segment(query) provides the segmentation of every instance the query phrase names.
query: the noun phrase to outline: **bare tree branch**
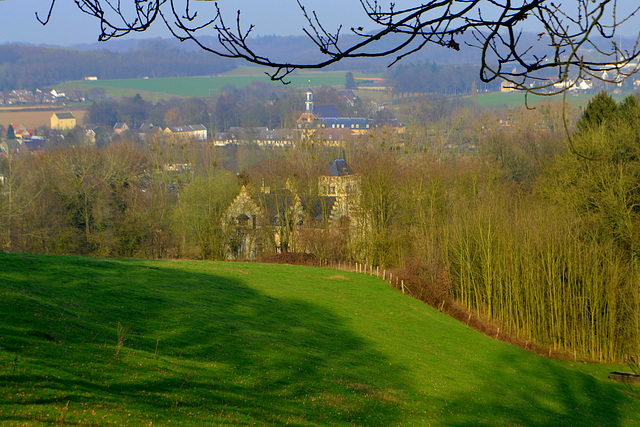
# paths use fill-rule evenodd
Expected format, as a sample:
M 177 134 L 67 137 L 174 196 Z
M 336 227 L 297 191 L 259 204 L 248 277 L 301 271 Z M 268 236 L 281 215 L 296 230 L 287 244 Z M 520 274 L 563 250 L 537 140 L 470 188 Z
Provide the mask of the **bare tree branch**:
M 638 70 L 637 61 L 640 51 L 640 35 L 631 49 L 623 50 L 615 40 L 616 30 L 640 14 L 640 6 L 636 6 L 623 16 L 619 15 L 618 0 L 573 0 L 567 4 L 557 4 L 548 0 L 429 0 L 422 4 L 402 8 L 393 3 L 383 7 L 377 0 L 358 0 L 374 29 L 366 32 L 362 27 L 350 28 L 350 33 L 356 36 L 355 41 L 341 38 L 342 25 L 335 31 L 328 31 L 314 11 L 309 11 L 301 1 L 297 0 L 300 11 L 307 23 L 303 30 L 324 57 L 319 61 L 307 63 L 288 62 L 263 56 L 251 47 L 254 25 L 243 26 L 240 10 L 236 11 L 233 25 L 227 24 L 219 3 L 201 4 L 200 16 L 206 12 L 210 16 L 202 20 L 189 0 L 73 0 L 80 10 L 100 20 L 100 41 L 126 36 L 132 32 L 143 32 L 156 23 L 165 25 L 178 40 L 195 42 L 203 50 L 223 57 L 238 58 L 275 70 L 268 73 L 273 80 L 284 80 L 293 70 L 322 68 L 349 58 L 389 57 L 391 65 L 429 45 L 438 45 L 458 51 L 464 48 L 478 48 L 481 53 L 480 79 L 485 83 L 499 78 L 510 82 L 514 88 L 532 93 L 546 94 L 562 92 L 584 80 L 594 79 L 618 83 Z M 538 37 L 535 47 L 524 41 L 523 30 L 525 24 L 536 29 Z M 217 44 L 206 44 L 200 36 L 206 32 L 216 34 Z M 46 26 L 56 2 L 52 0 L 46 20 L 37 19 Z M 380 48 L 380 41 L 393 38 L 393 46 Z

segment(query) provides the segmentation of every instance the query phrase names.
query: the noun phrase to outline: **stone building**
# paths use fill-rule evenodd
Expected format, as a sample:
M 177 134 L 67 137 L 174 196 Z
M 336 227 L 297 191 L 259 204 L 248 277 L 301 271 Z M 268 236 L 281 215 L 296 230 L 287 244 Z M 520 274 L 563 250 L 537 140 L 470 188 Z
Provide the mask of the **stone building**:
M 71 112 L 57 112 L 52 115 L 50 121 L 51 129 L 66 130 L 75 128 L 77 124 L 76 116 Z
M 329 169 L 328 174 L 319 178 L 318 187 L 320 197 L 333 197 L 336 198 L 331 211 L 330 218 L 332 224 L 337 225 L 345 219 L 354 218 L 357 214 L 361 189 L 361 185 L 360 176 L 354 174 L 344 159 L 340 159 L 334 161 Z
M 327 174 L 319 179 L 317 195 L 301 196 L 296 193 L 288 181 L 284 189 L 276 190 L 263 186 L 259 190 L 252 192 L 243 186 L 239 194 L 229 207 L 223 218 L 223 228 L 226 240 L 226 258 L 231 259 L 253 259 L 262 254 L 286 252 L 298 252 L 307 250 L 300 238 L 300 232 L 304 229 L 307 233 L 330 228 L 341 228 L 346 230 L 359 224 L 357 217 L 360 189 L 360 178 L 353 174 L 346 161 L 341 159 L 334 161 Z
M 255 259 L 262 246 L 261 231 L 263 224 L 263 215 L 262 211 L 249 194 L 245 186 L 242 186 L 240 193 L 235 199 L 227 210 L 222 220 L 222 224 L 223 232 L 226 238 L 226 258 L 231 259 Z

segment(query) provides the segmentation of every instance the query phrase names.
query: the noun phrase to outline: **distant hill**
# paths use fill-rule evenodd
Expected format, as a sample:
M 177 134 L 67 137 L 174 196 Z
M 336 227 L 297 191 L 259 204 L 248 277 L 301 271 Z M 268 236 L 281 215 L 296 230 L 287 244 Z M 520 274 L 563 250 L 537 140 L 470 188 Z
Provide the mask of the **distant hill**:
M 118 79 L 148 77 L 168 77 L 214 75 L 230 70 L 239 65 L 247 65 L 243 61 L 224 58 L 205 52 L 193 43 L 187 42 L 182 43 L 175 39 L 156 39 L 120 39 L 102 43 L 94 43 L 65 48 L 12 44 L 0 45 L 0 90 L 15 89 L 33 89 L 94 75 L 101 79 Z M 313 63 L 323 59 L 318 48 L 307 36 L 262 36 L 249 39 L 248 44 L 257 52 L 274 60 L 298 63 Z M 478 65 L 480 61 L 480 50 L 470 46 L 475 43 L 470 33 L 458 38 L 462 50 L 458 51 L 435 45 L 428 45 L 400 61 L 398 65 L 408 66 L 412 64 L 433 64 L 445 66 Z M 326 68 L 327 72 L 345 70 L 378 73 L 384 72 L 395 56 L 387 58 L 358 58 L 341 61 Z M 534 46 L 530 53 L 539 56 L 545 55 L 544 46 L 540 47 L 534 34 L 521 34 L 522 44 Z M 392 47 L 398 39 L 391 37 L 378 42 L 372 49 L 383 51 Z M 207 46 L 217 46 L 217 40 L 210 36 L 203 36 L 199 39 Z M 341 39 L 346 45 L 357 40 L 357 36 L 346 34 Z M 621 42 L 625 45 L 631 45 L 631 41 L 623 38 Z M 595 54 L 587 51 L 587 55 Z
M 308 62 L 317 61 L 322 58 L 318 47 L 306 36 L 280 36 L 272 35 L 249 38 L 248 43 L 257 53 L 275 60 L 293 62 Z M 480 49 L 473 47 L 478 43 L 470 32 L 457 37 L 456 41 L 460 44 L 460 51 L 432 44 L 428 44 L 416 52 L 408 56 L 399 63 L 407 65 L 413 63 L 428 62 L 443 65 L 480 65 L 481 53 Z M 182 43 L 176 39 L 124 39 L 111 40 L 106 43 L 96 43 L 73 46 L 79 50 L 103 50 L 107 49 L 114 52 L 126 52 L 144 49 L 149 42 L 155 43 L 161 41 L 174 48 L 191 52 L 201 52 L 201 48 L 194 43 L 187 41 Z M 383 69 L 395 59 L 397 54 L 386 58 L 362 59 L 352 59 L 340 62 L 329 67 L 328 69 L 369 71 L 373 68 Z M 539 42 L 537 33 L 523 33 L 520 37 L 520 43 L 524 46 L 532 46 L 530 54 L 541 57 L 545 54 L 551 54 L 544 45 Z M 372 45 L 371 50 L 384 51 L 397 44 L 401 37 L 392 35 Z M 361 40 L 361 38 L 346 32 L 340 37 L 341 45 L 345 46 Z M 217 38 L 205 35 L 200 35 L 199 39 L 205 46 L 217 46 Z M 633 46 L 636 39 L 621 37 L 618 42 L 623 46 Z M 584 56 L 592 56 L 598 54 L 585 49 Z M 593 41 L 597 40 L 598 36 L 594 36 Z M 412 44 L 409 49 L 416 47 Z
M 233 69 L 244 62 L 220 57 L 204 51 L 193 43 L 182 43 L 175 39 L 156 39 L 119 39 L 108 42 L 79 45 L 68 48 L 12 44 L 0 45 L 0 90 L 33 89 L 81 79 L 86 76 L 96 76 L 101 80 L 152 77 L 200 76 L 217 74 Z M 250 40 L 250 45 L 258 52 L 276 60 L 304 63 L 312 63 L 323 59 L 317 48 L 306 36 L 262 36 Z M 401 63 L 425 62 L 444 64 L 475 64 L 479 62 L 479 52 L 475 49 L 468 49 L 463 53 L 436 46 L 428 46 Z M 327 71 L 351 70 L 372 73 L 385 72 L 390 58 L 370 59 L 351 59 L 326 67 Z M 200 39 L 206 44 L 215 46 L 217 42 L 214 37 L 204 36 Z M 394 40 L 388 39 L 376 46 L 382 49 L 389 48 Z M 342 39 L 346 42 L 354 42 L 355 36 L 347 35 Z
M 255 51 L 274 60 L 303 63 L 319 61 L 323 57 L 318 48 L 307 36 L 279 36 L 274 35 L 251 38 L 248 43 Z M 465 64 L 480 64 L 480 50 L 472 48 L 466 48 L 461 52 L 434 45 L 429 45 L 402 61 L 410 63 L 422 61 L 430 61 L 441 65 L 450 64 L 458 65 Z M 149 39 L 145 40 L 127 39 L 112 40 L 107 43 L 94 43 L 74 46 L 75 49 L 84 50 L 102 50 L 106 49 L 116 52 L 125 52 L 142 49 L 148 42 L 161 40 L 170 46 L 195 53 L 201 51 L 200 47 L 189 41 L 183 43 L 175 39 Z M 352 59 L 342 61 L 328 67 L 329 70 L 357 70 L 362 71 L 383 70 L 394 58 Z M 389 49 L 399 38 L 393 36 L 375 44 L 377 49 Z M 216 46 L 218 41 L 214 37 L 203 35 L 198 39 L 208 46 Z M 355 42 L 360 39 L 353 35 L 346 34 L 340 38 L 344 44 Z M 465 36 L 460 40 L 472 43 L 472 37 Z
M 10 44 L 0 45 L 0 90 L 25 89 L 34 89 L 72 80 L 79 80 L 86 76 L 96 76 L 100 79 L 135 78 L 147 76 L 160 77 L 169 77 L 218 74 L 235 68 L 237 61 L 223 59 L 201 51 L 195 52 L 181 49 L 166 41 L 157 39 L 136 43 L 134 48 L 121 52 L 114 52 L 106 50 L 83 50 Z

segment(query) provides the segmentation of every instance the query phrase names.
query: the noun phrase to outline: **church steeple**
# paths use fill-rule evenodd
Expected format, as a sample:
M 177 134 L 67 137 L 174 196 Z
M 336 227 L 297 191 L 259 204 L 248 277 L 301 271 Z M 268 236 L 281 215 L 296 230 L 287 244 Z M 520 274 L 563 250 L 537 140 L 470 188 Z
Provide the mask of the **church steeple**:
M 309 87 L 306 93 L 305 109 L 305 113 L 313 113 L 314 108 L 313 101 L 313 92 L 310 87 L 310 79 L 309 82 Z
M 314 112 L 313 93 L 310 86 L 310 79 L 309 82 L 309 87 L 306 92 L 305 111 L 301 115 L 297 122 L 297 127 L 301 129 L 308 129 L 312 126 L 316 119 Z

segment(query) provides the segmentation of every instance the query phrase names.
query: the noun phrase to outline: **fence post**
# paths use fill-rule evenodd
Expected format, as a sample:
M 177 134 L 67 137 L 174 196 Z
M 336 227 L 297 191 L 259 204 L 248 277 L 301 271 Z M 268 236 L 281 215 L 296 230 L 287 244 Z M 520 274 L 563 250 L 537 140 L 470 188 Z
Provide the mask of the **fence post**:
M 402 279 L 401 284 L 401 286 L 403 294 L 405 293 L 404 281 Z

